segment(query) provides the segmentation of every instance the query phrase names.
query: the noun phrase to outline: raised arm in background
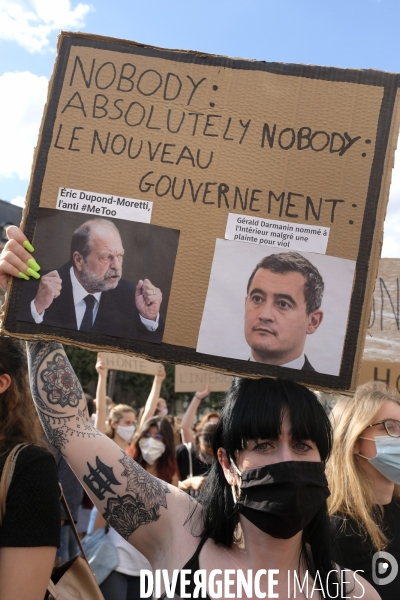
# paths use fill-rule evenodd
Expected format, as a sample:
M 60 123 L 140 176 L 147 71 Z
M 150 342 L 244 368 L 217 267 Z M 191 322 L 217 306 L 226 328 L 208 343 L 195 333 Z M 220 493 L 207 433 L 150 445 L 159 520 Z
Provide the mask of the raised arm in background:
M 185 524 L 195 502 L 186 494 L 149 474 L 118 447 L 115 443 L 92 426 L 81 386 L 70 364 L 61 344 L 54 342 L 27 342 L 30 381 L 32 396 L 45 432 L 50 442 L 60 450 L 102 515 L 118 532 L 148 558 L 154 568 L 179 569 L 198 545 L 198 539 L 192 535 L 189 526 Z M 4 289 L 7 284 L 7 275 L 19 276 L 19 272 L 26 273 L 27 263 L 31 256 L 22 245 L 27 238 L 18 228 L 11 226 L 7 232 L 13 242 L 8 242 L 0 260 L 0 284 Z
M 201 401 L 210 394 L 210 389 L 208 385 L 203 391 L 197 391 L 194 396 L 192 400 L 184 414 L 181 425 L 181 431 L 182 439 L 183 443 L 190 443 L 195 444 L 195 437 L 191 426 L 194 420 Z
M 156 411 L 158 402 L 160 398 L 160 394 L 162 383 L 166 376 L 165 367 L 160 363 L 157 375 L 155 375 L 150 393 L 147 399 L 142 417 L 138 425 L 139 426 L 149 419 L 155 416 Z
M 98 379 L 96 393 L 96 405 L 95 424 L 95 428 L 104 434 L 106 429 L 107 410 L 106 409 L 106 389 L 108 368 L 98 353 L 95 367 L 98 374 Z

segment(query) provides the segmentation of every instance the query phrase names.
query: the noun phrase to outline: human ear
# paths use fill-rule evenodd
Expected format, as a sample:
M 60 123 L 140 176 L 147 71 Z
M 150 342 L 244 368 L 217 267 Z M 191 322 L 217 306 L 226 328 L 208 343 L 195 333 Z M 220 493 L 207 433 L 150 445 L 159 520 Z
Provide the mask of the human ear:
M 232 468 L 225 449 L 220 447 L 217 452 L 217 457 L 220 464 L 223 470 L 225 477 L 227 481 L 231 486 L 236 484 L 236 478 Z
M 83 267 L 84 260 L 82 256 L 79 252 L 75 251 L 72 256 L 74 265 L 78 271 L 82 271 Z
M 11 377 L 7 374 L 2 374 L 0 377 L 0 393 L 2 393 L 6 391 L 11 384 Z
M 309 323 L 307 328 L 306 331 L 307 334 L 312 334 L 317 330 L 321 323 L 323 319 L 323 311 L 319 309 L 316 310 L 309 314 Z

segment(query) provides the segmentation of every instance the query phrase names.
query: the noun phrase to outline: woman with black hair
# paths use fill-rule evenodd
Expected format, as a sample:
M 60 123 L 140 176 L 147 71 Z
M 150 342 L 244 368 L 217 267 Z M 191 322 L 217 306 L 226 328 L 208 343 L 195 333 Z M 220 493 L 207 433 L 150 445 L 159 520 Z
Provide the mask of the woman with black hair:
M 347 571 L 343 575 L 331 559 L 331 542 L 326 502 L 329 493 L 324 473 L 325 462 L 331 450 L 332 434 L 329 421 L 322 407 L 312 392 L 293 382 L 270 379 L 236 379 L 228 394 L 214 440 L 215 460 L 199 503 L 188 495 L 149 473 L 110 440 L 92 427 L 81 387 L 60 343 L 27 342 L 32 395 L 47 436 L 62 452 L 103 516 L 118 532 L 147 557 L 153 568 L 173 582 L 174 570 L 191 569 L 186 592 L 192 592 L 200 578 L 199 569 L 207 576 L 218 568 L 236 582 L 240 580 L 240 573 L 250 569 L 255 573 L 254 582 L 260 588 L 246 593 L 249 598 L 257 597 L 258 593 L 277 594 L 281 598 L 308 596 L 315 599 L 325 597 L 359 598 L 377 600 L 379 596 L 373 588 L 357 574 Z M 6 286 L 7 274 L 19 277 L 24 272 L 30 255 L 22 245 L 26 239 L 20 230 L 11 226 L 7 232 L 12 239 L 0 264 L 0 285 Z M 208 595 L 214 597 L 218 595 L 209 577 Z M 295 575 L 303 591 L 294 590 Z M 270 572 L 278 583 L 272 586 Z M 350 583 L 339 586 L 340 579 Z M 177 594 L 185 597 L 178 587 Z

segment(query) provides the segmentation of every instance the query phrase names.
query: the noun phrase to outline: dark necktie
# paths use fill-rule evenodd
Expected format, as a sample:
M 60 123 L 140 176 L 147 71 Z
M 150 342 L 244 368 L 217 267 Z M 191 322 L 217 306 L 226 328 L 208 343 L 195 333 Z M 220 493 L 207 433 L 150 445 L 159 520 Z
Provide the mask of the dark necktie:
M 91 331 L 93 324 L 93 310 L 95 302 L 94 295 L 88 294 L 84 299 L 85 305 L 86 303 L 86 308 L 82 322 L 81 321 L 80 331 Z

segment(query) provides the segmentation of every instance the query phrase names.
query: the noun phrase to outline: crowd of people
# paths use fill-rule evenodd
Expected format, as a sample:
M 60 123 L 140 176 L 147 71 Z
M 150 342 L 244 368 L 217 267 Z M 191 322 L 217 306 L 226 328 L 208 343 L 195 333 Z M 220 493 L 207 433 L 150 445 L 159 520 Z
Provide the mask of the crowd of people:
M 85 395 L 60 343 L 28 341 L 25 347 L 16 338 L 0 337 L 0 600 L 43 600 L 54 564 L 65 564 L 79 552 L 70 519 L 77 523 L 81 536 L 92 536 L 101 528 L 117 552 L 118 563 L 99 585 L 105 600 L 140 600 L 140 570 L 186 571 L 186 596 L 180 595 L 181 574 L 177 577 L 176 597 L 193 597 L 202 572 L 276 571 L 275 597 L 352 598 L 399 600 L 400 578 L 394 570 L 400 561 L 400 395 L 376 381 L 359 387 L 353 396 L 339 397 L 330 416 L 310 389 L 288 380 L 235 378 L 219 412 L 203 412 L 200 405 L 209 392 L 208 388 L 196 392 L 181 420 L 169 414 L 167 402 L 160 396 L 166 370 L 160 365 L 148 398 L 138 415 L 129 404 L 115 404 L 107 396 L 107 368 L 99 357 L 96 363 L 98 380 L 95 400 Z M 18 275 L 31 256 L 22 243 L 27 239 L 18 228 L 9 228 L 10 239 L 0 260 L 0 285 L 5 289 L 8 277 Z M 381 586 L 374 573 L 377 552 L 393 556 L 394 564 L 378 563 L 395 574 L 390 582 Z M 70 507 L 71 516 L 60 510 L 59 481 Z M 302 586 L 295 594 L 289 573 L 295 573 Z M 271 597 L 266 582 L 260 589 Z M 159 598 L 167 597 L 163 586 Z

